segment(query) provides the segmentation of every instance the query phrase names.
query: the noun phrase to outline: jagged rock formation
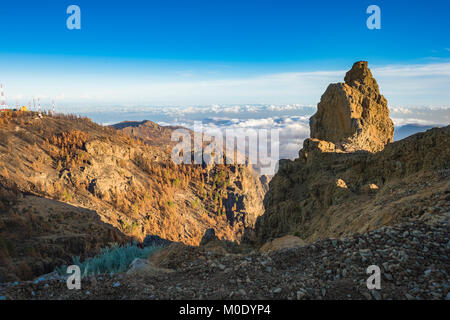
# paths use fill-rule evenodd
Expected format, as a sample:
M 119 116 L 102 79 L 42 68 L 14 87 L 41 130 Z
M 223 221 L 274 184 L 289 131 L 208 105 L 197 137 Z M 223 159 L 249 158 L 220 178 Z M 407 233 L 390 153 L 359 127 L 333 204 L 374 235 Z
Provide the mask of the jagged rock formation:
M 225 214 L 232 225 L 236 222 L 242 222 L 247 228 L 254 228 L 257 218 L 264 213 L 263 200 L 264 196 L 267 191 L 269 178 L 266 176 L 258 176 L 257 172 L 253 169 L 251 164 L 243 165 L 227 165 L 226 168 L 230 169 L 226 186 L 225 196 L 221 200 Z M 178 143 L 171 140 L 172 132 L 177 129 L 183 129 L 189 131 L 192 139 L 194 134 L 191 130 L 177 126 L 168 126 L 163 127 L 149 120 L 139 122 L 123 122 L 112 126 L 134 137 L 141 139 L 147 144 L 161 148 L 167 154 L 171 154 L 171 148 Z M 214 164 L 202 165 L 206 178 L 214 185 L 218 184 L 218 181 L 214 181 L 215 177 L 221 173 L 221 166 Z M 206 148 L 206 144 L 203 144 L 202 148 Z M 236 240 L 228 237 L 229 240 Z
M 386 99 L 380 94 L 377 82 L 372 75 L 367 62 L 361 61 L 355 63 L 352 68 L 345 76 L 345 83 L 330 84 L 320 101 L 317 112 L 310 120 L 311 138 L 327 141 L 336 145 L 340 149 L 351 151 L 360 149 L 375 152 L 382 150 L 386 144 L 393 141 L 394 129 L 393 123 L 389 116 L 389 111 Z
M 311 138 L 305 140 L 298 159 L 281 161 L 279 170 L 270 183 L 270 188 L 264 200 L 265 214 L 258 219 L 256 226 L 256 239 L 261 243 L 289 234 L 293 234 L 308 242 L 328 237 L 335 238 L 358 232 L 365 232 L 387 225 L 397 224 L 409 219 L 429 219 L 435 213 L 450 211 L 450 182 L 450 127 L 438 128 L 414 135 L 392 144 L 393 130 L 392 122 L 389 118 L 386 100 L 379 93 L 378 87 L 365 62 L 357 62 L 345 77 L 345 84 L 330 85 L 318 106 L 318 110 L 311 120 Z
M 211 228 L 207 230 L 206 231 L 202 238 L 200 242 L 200 245 L 204 245 L 208 243 L 209 242 L 213 241 L 218 240 L 217 235 L 216 237 L 215 232 L 213 228 Z

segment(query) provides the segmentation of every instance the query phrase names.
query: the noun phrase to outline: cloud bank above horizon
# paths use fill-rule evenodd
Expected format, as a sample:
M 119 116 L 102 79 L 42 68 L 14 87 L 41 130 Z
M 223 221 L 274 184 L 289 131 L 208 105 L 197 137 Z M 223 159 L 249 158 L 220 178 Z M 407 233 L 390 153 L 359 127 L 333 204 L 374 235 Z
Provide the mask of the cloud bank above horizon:
M 175 105 L 187 107 L 203 105 L 232 104 L 291 104 L 316 105 L 329 83 L 343 82 L 346 70 L 313 71 L 303 72 L 287 72 L 245 75 L 220 73 L 219 69 L 216 74 L 209 74 L 203 70 L 198 72 L 194 70 L 189 73 L 169 72 L 161 76 L 161 71 L 157 74 L 149 67 L 144 67 L 138 73 L 113 66 L 107 71 L 97 72 L 86 70 L 48 71 L 44 66 L 38 67 L 29 75 L 25 69 L 10 69 L 4 62 L 0 62 L 3 71 L 0 80 L 4 86 L 9 104 L 26 104 L 34 98 L 41 98 L 44 105 L 54 99 L 60 105 L 75 112 L 80 111 L 84 112 L 104 106 L 109 108 L 113 106 L 125 108 L 151 107 L 157 105 L 171 106 Z M 370 66 L 373 73 L 379 84 L 382 94 L 386 96 L 390 106 L 408 107 L 439 106 L 450 106 L 450 62 L 421 64 L 377 66 Z

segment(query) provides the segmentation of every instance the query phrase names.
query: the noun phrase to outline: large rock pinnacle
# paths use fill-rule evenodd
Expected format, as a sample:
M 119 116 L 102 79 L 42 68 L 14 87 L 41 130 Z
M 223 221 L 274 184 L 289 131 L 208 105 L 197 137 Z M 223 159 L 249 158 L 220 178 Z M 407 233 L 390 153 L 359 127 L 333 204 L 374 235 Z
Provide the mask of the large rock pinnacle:
M 318 111 L 310 120 L 311 138 L 333 142 L 337 148 L 345 151 L 364 150 L 372 152 L 377 152 L 383 150 L 386 144 L 393 141 L 394 129 L 393 123 L 389 116 L 389 111 L 386 98 L 380 94 L 377 82 L 373 77 L 366 61 L 359 61 L 354 64 L 352 68 L 345 76 L 345 83 L 330 84 L 318 105 Z

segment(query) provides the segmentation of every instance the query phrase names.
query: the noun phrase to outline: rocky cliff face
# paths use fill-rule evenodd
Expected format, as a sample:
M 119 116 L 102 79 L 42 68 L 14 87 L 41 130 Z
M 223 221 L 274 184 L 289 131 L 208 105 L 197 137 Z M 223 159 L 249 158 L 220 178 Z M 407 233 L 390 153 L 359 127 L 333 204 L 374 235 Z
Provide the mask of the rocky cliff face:
M 219 238 L 239 242 L 246 227 L 253 227 L 257 217 L 263 213 L 264 188 L 249 167 L 228 165 L 175 165 L 170 158 L 170 134 L 173 128 L 164 128 L 150 122 L 133 126 L 123 125 L 129 132 L 102 127 L 88 120 L 64 116 L 38 118 L 31 113 L 3 115 L 0 127 L 0 269 L 8 264 L 8 273 L 13 277 L 25 278 L 48 271 L 63 260 L 69 262 L 71 256 L 90 254 L 114 242 L 125 242 L 133 238 L 141 241 L 147 235 L 158 235 L 163 238 L 196 246 L 207 229 L 214 228 Z M 16 203 L 8 202 L 8 195 L 13 190 L 19 195 Z M 22 272 L 17 268 L 25 263 L 33 269 Z
M 311 138 L 305 140 L 298 159 L 282 161 L 278 172 L 272 180 L 264 201 L 265 214 L 258 219 L 256 226 L 256 235 L 260 243 L 289 234 L 295 235 L 309 242 L 327 237 L 336 238 L 358 232 L 366 232 L 387 225 L 396 224 L 409 219 L 430 219 L 434 213 L 450 211 L 450 149 L 450 127 L 436 128 L 391 144 L 394 126 L 389 118 L 386 99 L 382 96 L 365 62 L 357 62 L 345 77 L 345 84 L 330 85 L 318 106 L 318 111 L 311 119 Z
M 386 98 L 380 94 L 377 82 L 372 75 L 367 62 L 361 61 L 354 64 L 351 70 L 346 74 L 344 83 L 331 84 L 323 95 L 319 104 L 317 112 L 310 120 L 311 138 L 332 142 L 340 149 L 349 151 L 354 150 L 364 150 L 375 152 L 382 150 L 386 144 L 393 141 L 394 129 L 393 123 L 389 116 L 389 111 Z
M 267 177 L 263 176 L 259 177 L 256 171 L 249 165 L 228 165 L 224 166 L 212 164 L 202 166 L 205 181 L 204 188 L 215 186 L 223 182 L 215 180 L 218 175 L 222 174 L 223 169 L 227 169 L 227 180 L 222 193 L 223 196 L 221 200 L 223 211 L 232 225 L 235 223 L 243 223 L 244 228 L 254 228 L 257 218 L 264 213 L 263 199 L 268 187 Z M 112 126 L 134 137 L 141 139 L 148 144 L 157 147 L 161 150 L 165 150 L 165 154 L 171 154 L 171 148 L 177 143 L 171 140 L 172 132 L 176 129 L 182 129 L 187 130 L 186 128 L 171 126 L 163 127 L 151 121 L 146 120 L 141 122 L 123 122 Z M 193 139 L 193 132 L 189 130 L 189 131 Z M 207 146 L 203 144 L 203 149 Z

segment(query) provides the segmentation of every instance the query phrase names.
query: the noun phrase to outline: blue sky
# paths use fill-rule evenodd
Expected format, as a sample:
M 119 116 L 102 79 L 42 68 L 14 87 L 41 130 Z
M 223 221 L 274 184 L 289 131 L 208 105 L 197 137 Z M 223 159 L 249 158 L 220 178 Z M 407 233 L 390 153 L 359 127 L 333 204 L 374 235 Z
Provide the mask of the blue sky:
M 17 0 L 2 2 L 0 12 L 1 41 L 0 54 L 0 79 L 10 100 L 26 103 L 32 97 L 40 96 L 44 100 L 54 98 L 61 103 L 83 106 L 117 103 L 123 105 L 164 105 L 275 103 L 315 104 L 329 82 L 341 81 L 346 70 L 357 60 L 368 60 L 389 101 L 398 106 L 450 105 L 450 67 L 450 2 L 445 0 L 411 1 L 299 1 L 236 1 L 232 0 L 140 1 L 133 0 L 123 1 L 27 1 Z M 368 30 L 366 26 L 366 7 L 376 3 L 381 9 L 382 30 Z M 66 7 L 76 3 L 81 9 L 81 30 L 67 30 L 66 25 Z M 401 76 L 398 72 L 406 72 L 410 77 Z

